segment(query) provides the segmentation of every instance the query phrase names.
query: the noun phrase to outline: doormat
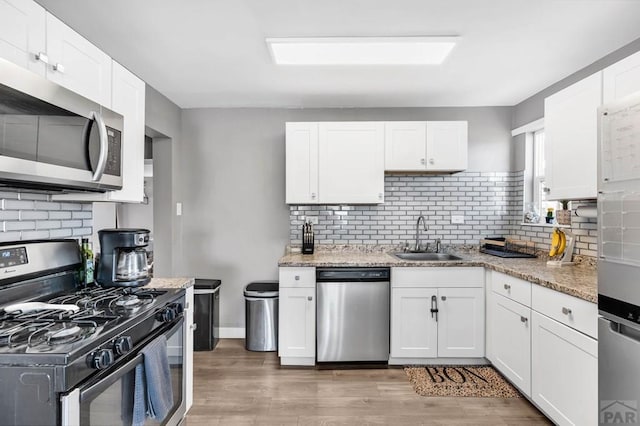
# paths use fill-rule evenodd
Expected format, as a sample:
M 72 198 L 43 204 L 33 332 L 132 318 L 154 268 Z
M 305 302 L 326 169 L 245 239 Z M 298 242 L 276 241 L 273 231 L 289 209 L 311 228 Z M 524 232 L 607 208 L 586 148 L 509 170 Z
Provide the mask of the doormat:
M 420 367 L 405 367 L 404 369 L 416 393 L 422 396 L 463 397 L 521 398 L 520 393 L 509 383 L 491 366 L 422 366 Z

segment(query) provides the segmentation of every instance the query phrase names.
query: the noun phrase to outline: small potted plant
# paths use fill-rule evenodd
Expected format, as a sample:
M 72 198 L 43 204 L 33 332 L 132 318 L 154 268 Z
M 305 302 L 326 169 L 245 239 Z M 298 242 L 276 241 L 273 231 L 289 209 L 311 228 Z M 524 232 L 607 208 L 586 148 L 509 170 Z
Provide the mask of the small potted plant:
M 563 225 L 571 225 L 571 211 L 569 208 L 569 201 L 567 200 L 563 200 L 561 201 L 560 201 L 562 206 L 562 210 L 557 210 L 556 215 L 557 223 Z
M 546 215 L 545 220 L 547 224 L 551 224 L 553 223 L 554 215 L 554 209 L 552 208 L 547 208 L 547 212 Z

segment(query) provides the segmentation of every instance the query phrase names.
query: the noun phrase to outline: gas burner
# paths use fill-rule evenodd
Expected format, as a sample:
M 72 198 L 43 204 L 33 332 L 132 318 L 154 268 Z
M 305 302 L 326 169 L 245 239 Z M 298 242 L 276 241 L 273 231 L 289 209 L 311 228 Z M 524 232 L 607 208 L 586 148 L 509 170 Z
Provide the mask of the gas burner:
M 115 301 L 115 305 L 127 308 L 137 307 L 143 304 L 143 300 L 134 294 L 126 294 Z

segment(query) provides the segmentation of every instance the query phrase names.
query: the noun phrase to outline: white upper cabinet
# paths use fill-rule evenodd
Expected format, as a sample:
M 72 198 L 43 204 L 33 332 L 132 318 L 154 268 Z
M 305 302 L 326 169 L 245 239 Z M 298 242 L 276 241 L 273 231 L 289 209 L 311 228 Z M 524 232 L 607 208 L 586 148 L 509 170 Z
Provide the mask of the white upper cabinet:
M 548 190 L 547 198 L 551 200 L 565 200 L 597 198 L 597 125 L 598 119 L 597 110 L 602 102 L 602 72 L 598 72 L 546 98 L 544 103 L 545 117 L 545 183 Z
M 318 123 L 312 123 L 296 122 L 294 123 L 286 123 L 286 203 L 290 204 L 295 203 L 309 204 L 318 202 Z
M 468 125 L 466 121 L 427 121 L 426 146 L 426 154 L 427 152 L 426 167 L 426 171 L 459 171 L 467 168 Z
M 638 52 L 604 69 L 603 74 L 603 102 L 606 103 L 620 99 L 636 92 L 640 92 L 640 52 Z
M 41 75 L 58 84 L 106 107 L 111 109 L 111 58 L 91 43 L 33 1 L 29 0 L 0 0 L 0 57 Z
M 43 76 L 46 75 L 46 63 L 48 59 L 46 52 L 46 38 L 45 31 L 46 13 L 44 9 L 32 0 L 0 0 L 0 57 L 10 61 L 22 67 L 26 68 Z
M 466 121 L 431 121 L 427 122 L 385 122 L 385 171 L 414 171 L 447 172 L 466 170 L 467 163 L 468 125 Z
M 385 170 L 392 171 L 422 171 L 426 170 L 426 144 L 427 122 L 385 122 Z
M 47 51 L 49 62 L 49 66 L 47 70 L 47 75 L 49 79 L 69 89 L 101 104 L 109 108 L 111 107 L 111 58 L 65 24 L 47 12 L 46 19 Z
M 324 122 L 319 124 L 319 187 L 320 201 L 326 204 L 349 203 L 363 203 L 370 204 L 384 202 L 384 122 Z

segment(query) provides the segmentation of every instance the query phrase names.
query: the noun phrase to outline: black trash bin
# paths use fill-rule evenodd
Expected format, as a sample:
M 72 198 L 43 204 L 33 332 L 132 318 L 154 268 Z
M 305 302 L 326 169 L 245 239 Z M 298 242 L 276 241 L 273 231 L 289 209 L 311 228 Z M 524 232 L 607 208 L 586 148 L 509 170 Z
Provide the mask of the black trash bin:
M 195 306 L 194 315 L 194 320 L 196 327 L 194 334 L 194 351 L 209 351 L 214 349 L 218 342 L 219 338 L 219 292 L 221 284 L 221 280 L 211 279 L 195 279 L 194 302 Z
M 278 317 L 279 281 L 261 281 L 248 284 L 244 289 L 246 326 L 245 348 L 250 351 L 277 351 L 278 335 Z

